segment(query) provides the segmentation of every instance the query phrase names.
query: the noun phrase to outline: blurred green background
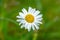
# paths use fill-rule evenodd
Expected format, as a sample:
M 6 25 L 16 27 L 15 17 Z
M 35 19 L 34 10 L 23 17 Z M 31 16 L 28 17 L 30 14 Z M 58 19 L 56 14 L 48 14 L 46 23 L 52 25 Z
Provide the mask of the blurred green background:
M 0 40 L 60 40 L 60 0 L 0 0 Z M 16 20 L 18 19 L 16 17 L 22 9 L 23 8 L 29 9 L 28 8 L 29 6 L 33 8 L 35 8 L 41 11 L 41 14 L 43 14 L 43 21 L 42 19 L 43 24 L 40 25 L 40 29 L 38 31 L 34 31 L 32 30 L 29 32 L 23 28 L 24 29 L 21 29 L 18 22 Z

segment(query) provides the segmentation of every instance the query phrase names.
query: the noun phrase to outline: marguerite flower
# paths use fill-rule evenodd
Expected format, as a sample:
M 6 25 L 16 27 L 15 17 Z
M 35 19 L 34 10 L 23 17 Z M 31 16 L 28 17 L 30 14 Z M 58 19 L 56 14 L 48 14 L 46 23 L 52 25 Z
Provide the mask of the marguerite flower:
M 20 14 L 16 17 L 19 19 L 16 20 L 20 23 L 18 24 L 21 25 L 21 28 L 26 27 L 24 28 L 29 30 L 27 31 L 30 31 L 32 27 L 33 30 L 38 30 L 39 29 L 39 25 L 43 23 L 41 22 L 42 18 L 42 14 L 40 14 L 40 11 L 35 9 L 32 9 L 30 6 L 28 10 L 28 11 L 24 8 L 21 10 L 23 11 L 18 13 Z

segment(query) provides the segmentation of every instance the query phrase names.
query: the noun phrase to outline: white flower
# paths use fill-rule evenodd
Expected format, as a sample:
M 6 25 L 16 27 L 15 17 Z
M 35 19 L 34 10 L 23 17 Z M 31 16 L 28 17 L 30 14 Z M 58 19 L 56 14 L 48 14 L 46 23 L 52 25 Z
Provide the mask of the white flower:
M 41 22 L 42 18 L 42 14 L 40 14 L 40 11 L 35 9 L 32 9 L 30 6 L 28 10 L 28 11 L 24 8 L 21 10 L 23 11 L 18 13 L 20 14 L 16 17 L 19 19 L 16 20 L 20 23 L 18 24 L 21 25 L 21 28 L 26 27 L 24 28 L 29 30 L 27 31 L 30 31 L 32 27 L 33 30 L 38 30 L 39 29 L 39 25 L 43 23 Z

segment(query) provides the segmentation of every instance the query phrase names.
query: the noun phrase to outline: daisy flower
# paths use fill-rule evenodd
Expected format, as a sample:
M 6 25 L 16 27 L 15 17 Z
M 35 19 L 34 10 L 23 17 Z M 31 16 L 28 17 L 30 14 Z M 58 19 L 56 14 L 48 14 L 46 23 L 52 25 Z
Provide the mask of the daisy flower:
M 19 19 L 16 20 L 20 23 L 18 24 L 21 25 L 21 28 L 25 27 L 23 28 L 28 29 L 28 31 L 32 30 L 30 29 L 37 30 L 39 29 L 39 25 L 43 23 L 41 22 L 42 18 L 42 14 L 40 14 L 40 11 L 35 9 L 33 9 L 30 7 L 29 6 L 28 11 L 24 8 L 21 10 L 23 11 L 18 13 L 20 14 L 16 17 Z

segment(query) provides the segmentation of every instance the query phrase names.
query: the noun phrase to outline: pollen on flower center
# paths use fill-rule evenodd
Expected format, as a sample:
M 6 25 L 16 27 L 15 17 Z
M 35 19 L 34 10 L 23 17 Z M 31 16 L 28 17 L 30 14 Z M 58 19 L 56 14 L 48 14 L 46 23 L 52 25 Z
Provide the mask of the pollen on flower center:
M 25 20 L 29 23 L 32 23 L 34 20 L 34 16 L 30 14 L 28 14 L 25 16 Z

